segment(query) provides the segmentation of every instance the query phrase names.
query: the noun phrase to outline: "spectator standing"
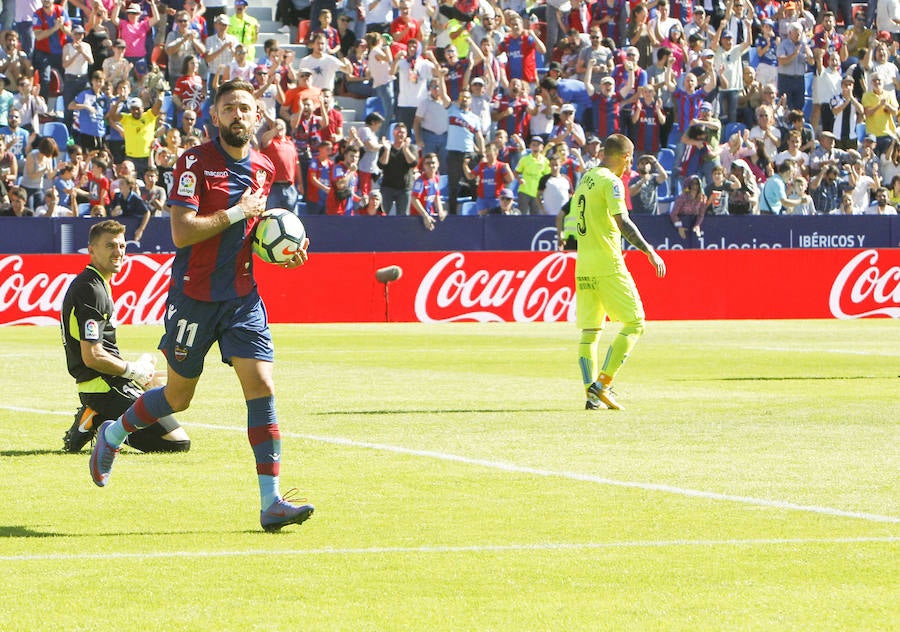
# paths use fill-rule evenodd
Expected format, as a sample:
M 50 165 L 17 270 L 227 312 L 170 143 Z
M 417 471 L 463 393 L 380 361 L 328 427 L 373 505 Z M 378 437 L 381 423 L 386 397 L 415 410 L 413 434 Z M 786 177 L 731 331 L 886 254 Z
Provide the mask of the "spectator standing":
M 371 191 L 380 171 L 378 164 L 378 159 L 382 144 L 379 139 L 383 137 L 383 129 L 386 125 L 383 117 L 378 112 L 373 112 L 365 117 L 365 125 L 359 129 L 358 137 L 355 133 L 355 129 L 351 131 L 349 137 L 352 143 L 360 149 L 359 170 L 359 193 L 364 196 Z
M 321 33 L 325 36 L 326 40 L 325 52 L 330 55 L 339 56 L 341 49 L 340 35 L 337 29 L 332 25 L 333 15 L 331 11 L 326 8 L 318 12 L 318 24 L 311 30 L 307 39 L 307 45 L 311 46 L 316 36 Z
M 273 182 L 266 204 L 266 209 L 279 208 L 285 208 L 297 214 L 298 191 L 302 191 L 302 182 L 297 151 L 293 139 L 288 137 L 286 123 L 279 118 L 274 123 L 272 128 L 263 133 L 260 145 L 262 154 L 268 157 L 272 162 L 274 169 Z
M 841 80 L 841 93 L 831 99 L 830 108 L 834 118 L 832 131 L 837 140 L 837 146 L 844 150 L 855 149 L 857 145 L 857 124 L 863 120 L 865 115 L 864 107 L 854 94 L 854 78 L 847 76 Z
M 780 40 L 775 33 L 775 23 L 770 19 L 766 18 L 761 21 L 760 33 L 755 43 L 759 62 L 756 71 L 756 79 L 762 85 L 776 85 L 778 77 L 778 66 L 777 47 Z
M 63 48 L 70 31 L 71 23 L 62 5 L 55 4 L 52 0 L 41 0 L 41 6 L 33 15 L 34 50 L 33 57 L 33 64 L 40 77 L 41 94 L 45 99 L 49 97 L 49 88 L 53 69 L 62 77 L 63 71 Z
M 814 61 L 810 46 L 799 24 L 792 24 L 789 28 L 788 37 L 782 39 L 777 48 L 778 64 L 778 91 L 786 95 L 788 109 L 803 110 L 805 95 L 804 75 L 808 64 Z
M 247 14 L 246 9 L 248 4 L 247 0 L 235 0 L 234 5 L 235 15 L 231 17 L 227 32 L 235 36 L 237 39 L 245 48 L 248 60 L 252 62 L 255 58 L 255 47 L 257 43 L 259 31 L 259 23 L 257 19 Z
M 368 59 L 368 66 L 372 79 L 372 87 L 381 104 L 384 111 L 384 117 L 386 124 L 382 130 L 381 137 L 386 137 L 388 125 L 393 121 L 394 111 L 394 78 L 391 72 L 393 64 L 393 59 L 390 47 L 385 45 L 382 34 L 369 32 L 365 37 L 369 48 Z
M 841 63 L 840 56 L 836 53 L 829 53 L 825 55 L 817 55 L 816 68 L 812 86 L 812 109 L 810 123 L 814 129 L 832 130 L 834 124 L 834 115 L 831 109 L 831 101 L 842 92 L 840 86 L 842 80 Z
M 321 141 L 322 120 L 314 114 L 314 106 L 312 98 L 303 98 L 300 111 L 293 115 L 291 119 L 291 135 L 296 148 L 301 172 L 301 182 L 306 181 L 307 172 L 312 158 L 312 153 Z
M 690 230 L 698 237 L 702 235 L 701 226 L 706 212 L 707 202 L 699 175 L 690 175 L 685 178 L 682 192 L 673 203 L 669 216 L 681 239 L 685 240 L 687 236 L 686 218 L 690 218 Z
M 668 180 L 669 175 L 659 162 L 654 155 L 644 155 L 638 159 L 636 174 L 630 179 L 629 190 L 633 208 L 632 212 L 636 214 L 649 215 L 654 215 L 659 213 L 658 196 L 658 188 Z
M 803 203 L 802 199 L 787 196 L 787 182 L 792 179 L 795 167 L 793 160 L 785 160 L 777 169 L 776 173 L 767 179 L 763 187 L 760 197 L 760 213 L 771 215 L 779 215 Z
M 12 98 L 12 109 L 18 110 L 20 114 L 23 128 L 31 132 L 37 132 L 41 129 L 40 124 L 40 115 L 47 113 L 48 109 L 46 101 L 40 95 L 40 90 L 38 86 L 34 86 L 31 77 L 21 76 L 18 80 L 18 91 Z M 9 109 L 2 113 L 1 119 L 8 119 Z
M 16 83 L 22 76 L 31 77 L 33 73 L 31 61 L 29 56 L 24 51 L 19 48 L 19 34 L 13 31 L 4 33 L 2 47 L 0 47 L 0 72 L 6 75 L 11 82 Z M 28 31 L 31 33 L 30 21 Z
M 149 159 L 153 142 L 155 138 L 157 123 L 161 107 L 161 100 L 155 101 L 150 109 L 145 110 L 143 102 L 139 98 L 133 97 L 127 100 L 128 114 L 123 116 L 120 112 L 111 111 L 110 119 L 124 139 L 126 157 L 134 163 L 137 171 L 143 173 L 149 166 Z
M 881 185 L 879 174 L 876 172 L 873 177 L 865 174 L 863 163 L 858 157 L 851 158 L 850 167 L 848 173 L 848 187 L 851 195 L 854 215 L 859 215 L 865 213 L 869 206 L 871 194 L 876 192 Z
M 447 159 L 448 191 L 449 197 L 448 210 L 449 214 L 456 214 L 457 210 L 460 185 L 460 181 L 464 176 L 463 166 L 467 159 L 471 160 L 476 150 L 480 154 L 484 154 L 484 140 L 481 130 L 481 120 L 470 108 L 471 100 L 471 94 L 467 89 L 460 93 L 458 102 L 448 107 Z
M 332 159 L 332 142 L 325 140 L 319 146 L 316 155 L 310 163 L 305 182 L 305 189 L 304 198 L 306 202 L 306 214 L 313 215 L 320 215 L 326 213 L 326 200 L 330 191 L 332 170 L 334 163 Z
M 119 217 L 129 229 L 133 229 L 132 237 L 134 241 L 140 242 L 151 215 L 150 211 L 145 201 L 141 198 L 135 177 L 127 176 L 119 179 L 119 191 L 114 197 L 109 207 L 110 215 Z
M 483 159 L 474 168 L 470 168 L 469 163 L 464 163 L 464 170 L 466 178 L 476 181 L 476 208 L 479 214 L 483 214 L 496 207 L 501 191 L 508 187 L 514 180 L 514 176 L 508 164 L 498 160 L 497 144 L 489 143 L 485 146 Z
M 550 172 L 549 160 L 543 153 L 544 143 L 540 136 L 532 136 L 529 144 L 530 152 L 520 159 L 515 169 L 518 181 L 518 204 L 520 212 L 525 215 L 540 214 L 541 210 L 538 198 L 538 187 L 542 177 Z
M 143 179 L 145 186 L 143 190 L 142 197 L 151 213 L 152 216 L 159 217 L 168 217 L 169 214 L 165 205 L 168 193 L 165 188 L 158 184 L 159 178 L 159 171 L 155 168 L 148 168 L 143 175 Z
M 85 31 L 81 25 L 76 25 L 71 29 L 72 41 L 65 44 L 63 48 L 62 64 L 63 68 L 63 100 L 67 106 L 73 103 L 75 97 L 89 86 L 89 67 L 94 61 L 93 54 L 90 47 L 84 40 Z M 64 121 L 68 127 L 72 129 L 73 116 L 71 108 L 66 107 Z
M 562 205 L 571 198 L 573 187 L 570 179 L 561 174 L 561 159 L 555 155 L 549 159 L 550 172 L 542 177 L 538 186 L 541 214 L 556 216 L 561 211 Z
M 524 82 L 519 78 L 510 79 L 507 94 L 496 98 L 493 107 L 495 111 L 492 116 L 493 120 L 497 123 L 497 127 L 506 131 L 509 136 L 516 134 L 525 137 L 530 136 L 530 120 L 534 112 L 535 102 L 529 94 Z
M 381 193 L 384 215 L 409 215 L 410 198 L 414 177 L 413 169 L 418 163 L 418 154 L 416 146 L 412 144 L 406 125 L 402 122 L 395 125 L 393 132 L 393 143 L 383 139 L 378 162 L 383 174 L 381 182 Z
M 247 48 L 242 44 L 238 43 L 234 48 L 234 58 L 231 63 L 219 67 L 221 73 L 218 84 L 231 80 L 242 80 L 247 82 L 251 82 L 253 78 L 255 67 L 247 53 Z
M 719 77 L 720 84 L 718 98 L 721 118 L 724 124 L 737 121 L 738 97 L 744 87 L 742 58 L 752 45 L 752 39 L 748 36 L 741 45 L 734 45 L 734 34 L 729 30 L 724 30 L 721 24 L 712 42 L 715 53 L 713 64 Z M 751 22 L 749 17 L 744 21 L 745 32 L 749 33 L 751 29 Z
M 330 176 L 330 185 L 326 201 L 326 215 L 352 215 L 354 207 L 362 199 L 358 191 L 358 171 L 359 149 L 354 146 L 348 146 L 343 155 L 343 161 L 333 164 Z
M 43 137 L 38 142 L 36 148 L 29 153 L 25 163 L 25 168 L 19 185 L 24 189 L 28 197 L 28 206 L 35 208 L 44 204 L 45 190 L 50 187 L 54 169 L 54 161 L 59 155 L 59 149 L 54 139 L 47 137 Z
M 118 37 L 126 42 L 125 56 L 132 64 L 139 81 L 148 71 L 147 57 L 148 39 L 154 26 L 159 23 L 160 17 L 157 6 L 155 1 L 149 1 L 150 13 L 149 17 L 142 17 L 141 5 L 136 2 L 129 4 L 125 11 L 125 18 L 121 20 L 121 9 L 124 4 L 123 0 L 117 0 L 116 7 L 115 19 L 118 24 Z
M 645 155 L 657 155 L 661 147 L 661 130 L 667 119 L 663 107 L 662 100 L 657 98 L 655 87 L 648 83 L 639 90 L 640 97 L 631 108 L 632 130 L 632 136 L 635 146 L 635 154 L 639 157 Z
M 434 74 L 435 68 L 434 64 L 419 53 L 421 44 L 418 40 L 413 39 L 406 43 L 406 48 L 397 53 L 394 62 L 393 74 L 398 77 L 397 113 L 397 120 L 404 123 L 409 131 L 413 132 L 416 112 L 418 105 L 428 97 L 428 86 Z M 421 144 L 422 140 L 415 136 L 414 141 Z
M 109 104 L 109 99 L 104 89 L 105 79 L 103 71 L 96 71 L 91 75 L 89 88 L 81 92 L 69 102 L 67 110 L 71 112 L 78 112 L 78 130 L 75 134 L 76 143 L 87 151 L 99 150 L 102 146 L 107 132 L 106 125 L 106 120 Z
M 214 32 L 208 36 L 205 42 L 206 50 L 205 58 L 207 65 L 207 84 L 210 90 L 211 99 L 214 99 L 214 92 L 218 87 L 226 68 L 235 60 L 234 53 L 235 49 L 239 43 L 235 36 L 227 32 L 230 22 L 230 17 L 223 13 L 219 13 L 212 22 Z
M 839 179 L 839 166 L 830 164 L 823 167 L 818 174 L 814 175 L 810 183 L 810 190 L 814 208 L 819 214 L 834 214 L 839 211 L 846 184 Z
M 866 134 L 876 136 L 876 155 L 881 156 L 891 144 L 897 133 L 897 127 L 896 118 L 900 109 L 895 93 L 884 89 L 884 81 L 880 75 L 875 74 L 870 77 L 871 85 L 870 90 L 864 93 L 861 101 L 866 117 Z
M 113 44 L 113 55 L 103 60 L 102 69 L 109 85 L 116 86 L 122 82 L 128 82 L 130 94 L 130 76 L 133 66 L 124 56 L 126 45 L 123 39 L 117 39 Z
M 414 123 L 415 136 L 425 155 L 432 153 L 440 157 L 446 155 L 447 147 L 447 135 L 449 124 L 449 118 L 448 109 L 451 103 L 446 93 L 445 83 L 439 79 L 432 79 L 428 85 L 428 98 L 421 102 L 417 108 Z
M 206 101 L 206 89 L 203 78 L 199 75 L 199 59 L 193 55 L 188 55 L 183 62 L 183 67 L 173 88 L 172 95 L 173 102 L 177 109 L 176 116 L 177 121 L 186 111 L 193 111 L 198 117 L 201 113 L 203 105 Z
M 14 4 L 15 10 L 13 28 L 18 40 L 21 42 L 21 50 L 26 57 L 31 58 L 35 48 L 35 36 L 33 28 L 34 15 L 42 8 L 43 0 L 17 0 Z
M 335 83 L 335 76 L 338 71 L 342 71 L 348 74 L 352 72 L 352 68 L 348 62 L 326 52 L 327 41 L 325 33 L 316 33 L 312 39 L 312 50 L 309 55 L 300 60 L 299 66 L 300 70 L 309 70 L 312 74 L 311 85 L 317 88 L 333 90 Z
M 15 156 L 18 163 L 18 171 L 20 174 L 24 172 L 24 168 L 26 152 L 30 147 L 33 139 L 37 140 L 37 134 L 29 132 L 20 126 L 21 118 L 20 112 L 15 109 L 11 109 L 8 115 L 8 122 L 7 126 L 0 128 L 0 134 L 5 137 L 7 149 Z
M 413 184 L 411 204 L 410 209 L 420 216 L 426 229 L 430 231 L 434 229 L 437 221 L 443 221 L 447 214 L 443 206 L 440 191 L 440 184 L 438 172 L 439 162 L 437 154 L 433 153 L 424 154 L 422 172 Z
M 174 82 L 184 73 L 185 61 L 189 56 L 202 57 L 206 49 L 199 32 L 190 26 L 190 14 L 186 11 L 180 11 L 175 14 L 175 27 L 166 37 L 165 49 L 168 56 L 168 70 L 170 80 Z M 240 2 L 245 0 L 236 0 Z
M 521 16 L 511 18 L 510 25 L 510 32 L 498 48 L 498 52 L 506 54 L 507 58 L 506 71 L 507 79 L 519 78 L 532 85 L 537 84 L 536 52 L 546 55 L 546 45 L 532 31 L 523 31 L 523 22 Z
M 329 141 L 335 144 L 343 139 L 343 130 L 344 118 L 342 112 L 334 108 L 334 95 L 332 90 L 328 89 L 323 89 L 320 94 L 322 130 L 321 135 L 323 141 Z

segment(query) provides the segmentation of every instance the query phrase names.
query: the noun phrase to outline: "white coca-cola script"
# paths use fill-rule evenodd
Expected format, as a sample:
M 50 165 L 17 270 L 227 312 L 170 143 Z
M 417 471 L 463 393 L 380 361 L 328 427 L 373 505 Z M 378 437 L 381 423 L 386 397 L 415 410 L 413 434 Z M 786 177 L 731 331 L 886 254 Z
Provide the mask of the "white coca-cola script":
M 439 259 L 423 277 L 415 296 L 415 315 L 422 322 L 441 322 L 464 321 L 491 322 L 574 321 L 575 309 L 573 278 L 574 254 L 554 253 L 540 260 L 530 269 L 467 269 L 465 253 L 453 252 Z
M 878 265 L 879 254 L 876 250 L 870 249 L 859 253 L 849 260 L 837 275 L 830 291 L 829 306 L 833 316 L 840 319 L 852 319 L 880 315 L 896 318 L 900 318 L 900 266 L 890 266 L 883 270 Z
M 23 258 L 17 254 L 0 258 L 0 313 L 10 310 L 21 314 L 19 318 L 2 324 L 9 325 L 52 325 L 58 322 L 59 315 L 66 290 L 76 275 L 71 273 L 60 273 L 52 277 L 44 272 L 35 273 L 29 278 L 23 271 Z M 160 324 L 163 319 L 171 269 L 172 257 L 161 261 L 142 255 L 134 255 L 126 258 L 125 264 L 112 282 L 115 299 L 115 321 L 124 324 Z M 115 290 L 120 286 L 125 289 L 120 293 Z

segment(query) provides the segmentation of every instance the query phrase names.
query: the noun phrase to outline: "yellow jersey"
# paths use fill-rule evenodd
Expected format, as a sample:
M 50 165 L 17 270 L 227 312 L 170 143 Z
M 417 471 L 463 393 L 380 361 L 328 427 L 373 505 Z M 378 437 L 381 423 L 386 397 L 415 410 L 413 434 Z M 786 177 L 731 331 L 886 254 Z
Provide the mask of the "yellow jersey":
M 606 167 L 601 166 L 589 170 L 582 178 L 573 196 L 570 207 L 570 213 L 575 215 L 578 247 L 576 263 L 576 276 L 600 276 L 614 273 L 624 269 L 624 258 L 622 254 L 622 237 L 615 216 L 627 212 L 623 180 Z

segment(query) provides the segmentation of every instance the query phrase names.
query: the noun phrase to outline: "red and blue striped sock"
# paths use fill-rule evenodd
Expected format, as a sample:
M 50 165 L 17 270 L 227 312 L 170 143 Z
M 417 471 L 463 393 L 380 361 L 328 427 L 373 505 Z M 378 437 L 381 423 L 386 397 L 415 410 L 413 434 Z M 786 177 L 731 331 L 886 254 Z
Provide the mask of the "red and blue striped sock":
M 147 427 L 155 423 L 162 417 L 173 414 L 173 410 L 164 396 L 164 387 L 157 387 L 142 394 L 126 412 L 107 428 L 105 435 L 108 442 L 115 447 L 121 446 L 128 434 Z
M 265 510 L 280 497 L 279 481 L 281 454 L 281 438 L 275 411 L 274 396 L 268 396 L 247 401 L 248 419 L 248 437 L 255 456 L 261 500 L 261 509 Z

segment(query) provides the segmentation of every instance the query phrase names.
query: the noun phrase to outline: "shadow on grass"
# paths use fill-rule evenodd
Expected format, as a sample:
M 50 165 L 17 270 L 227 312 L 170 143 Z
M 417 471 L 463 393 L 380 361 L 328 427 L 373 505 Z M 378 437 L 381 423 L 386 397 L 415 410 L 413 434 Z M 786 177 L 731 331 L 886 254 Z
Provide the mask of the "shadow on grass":
M 405 409 L 383 410 L 348 410 L 320 411 L 311 414 L 318 416 L 341 415 L 383 415 L 406 414 L 435 414 L 462 413 L 466 414 L 477 413 L 498 413 L 521 412 L 546 413 L 561 412 L 556 408 L 526 409 L 515 409 L 514 411 L 508 408 L 501 408 L 499 409 Z
M 7 457 L 38 456 L 45 455 L 59 455 L 70 454 L 57 449 L 36 449 L 32 450 L 6 450 L 0 451 L 0 456 Z
M 11 538 L 33 538 L 56 537 L 63 536 L 64 534 L 49 532 L 44 532 L 36 531 L 24 526 L 0 526 L 0 537 Z

